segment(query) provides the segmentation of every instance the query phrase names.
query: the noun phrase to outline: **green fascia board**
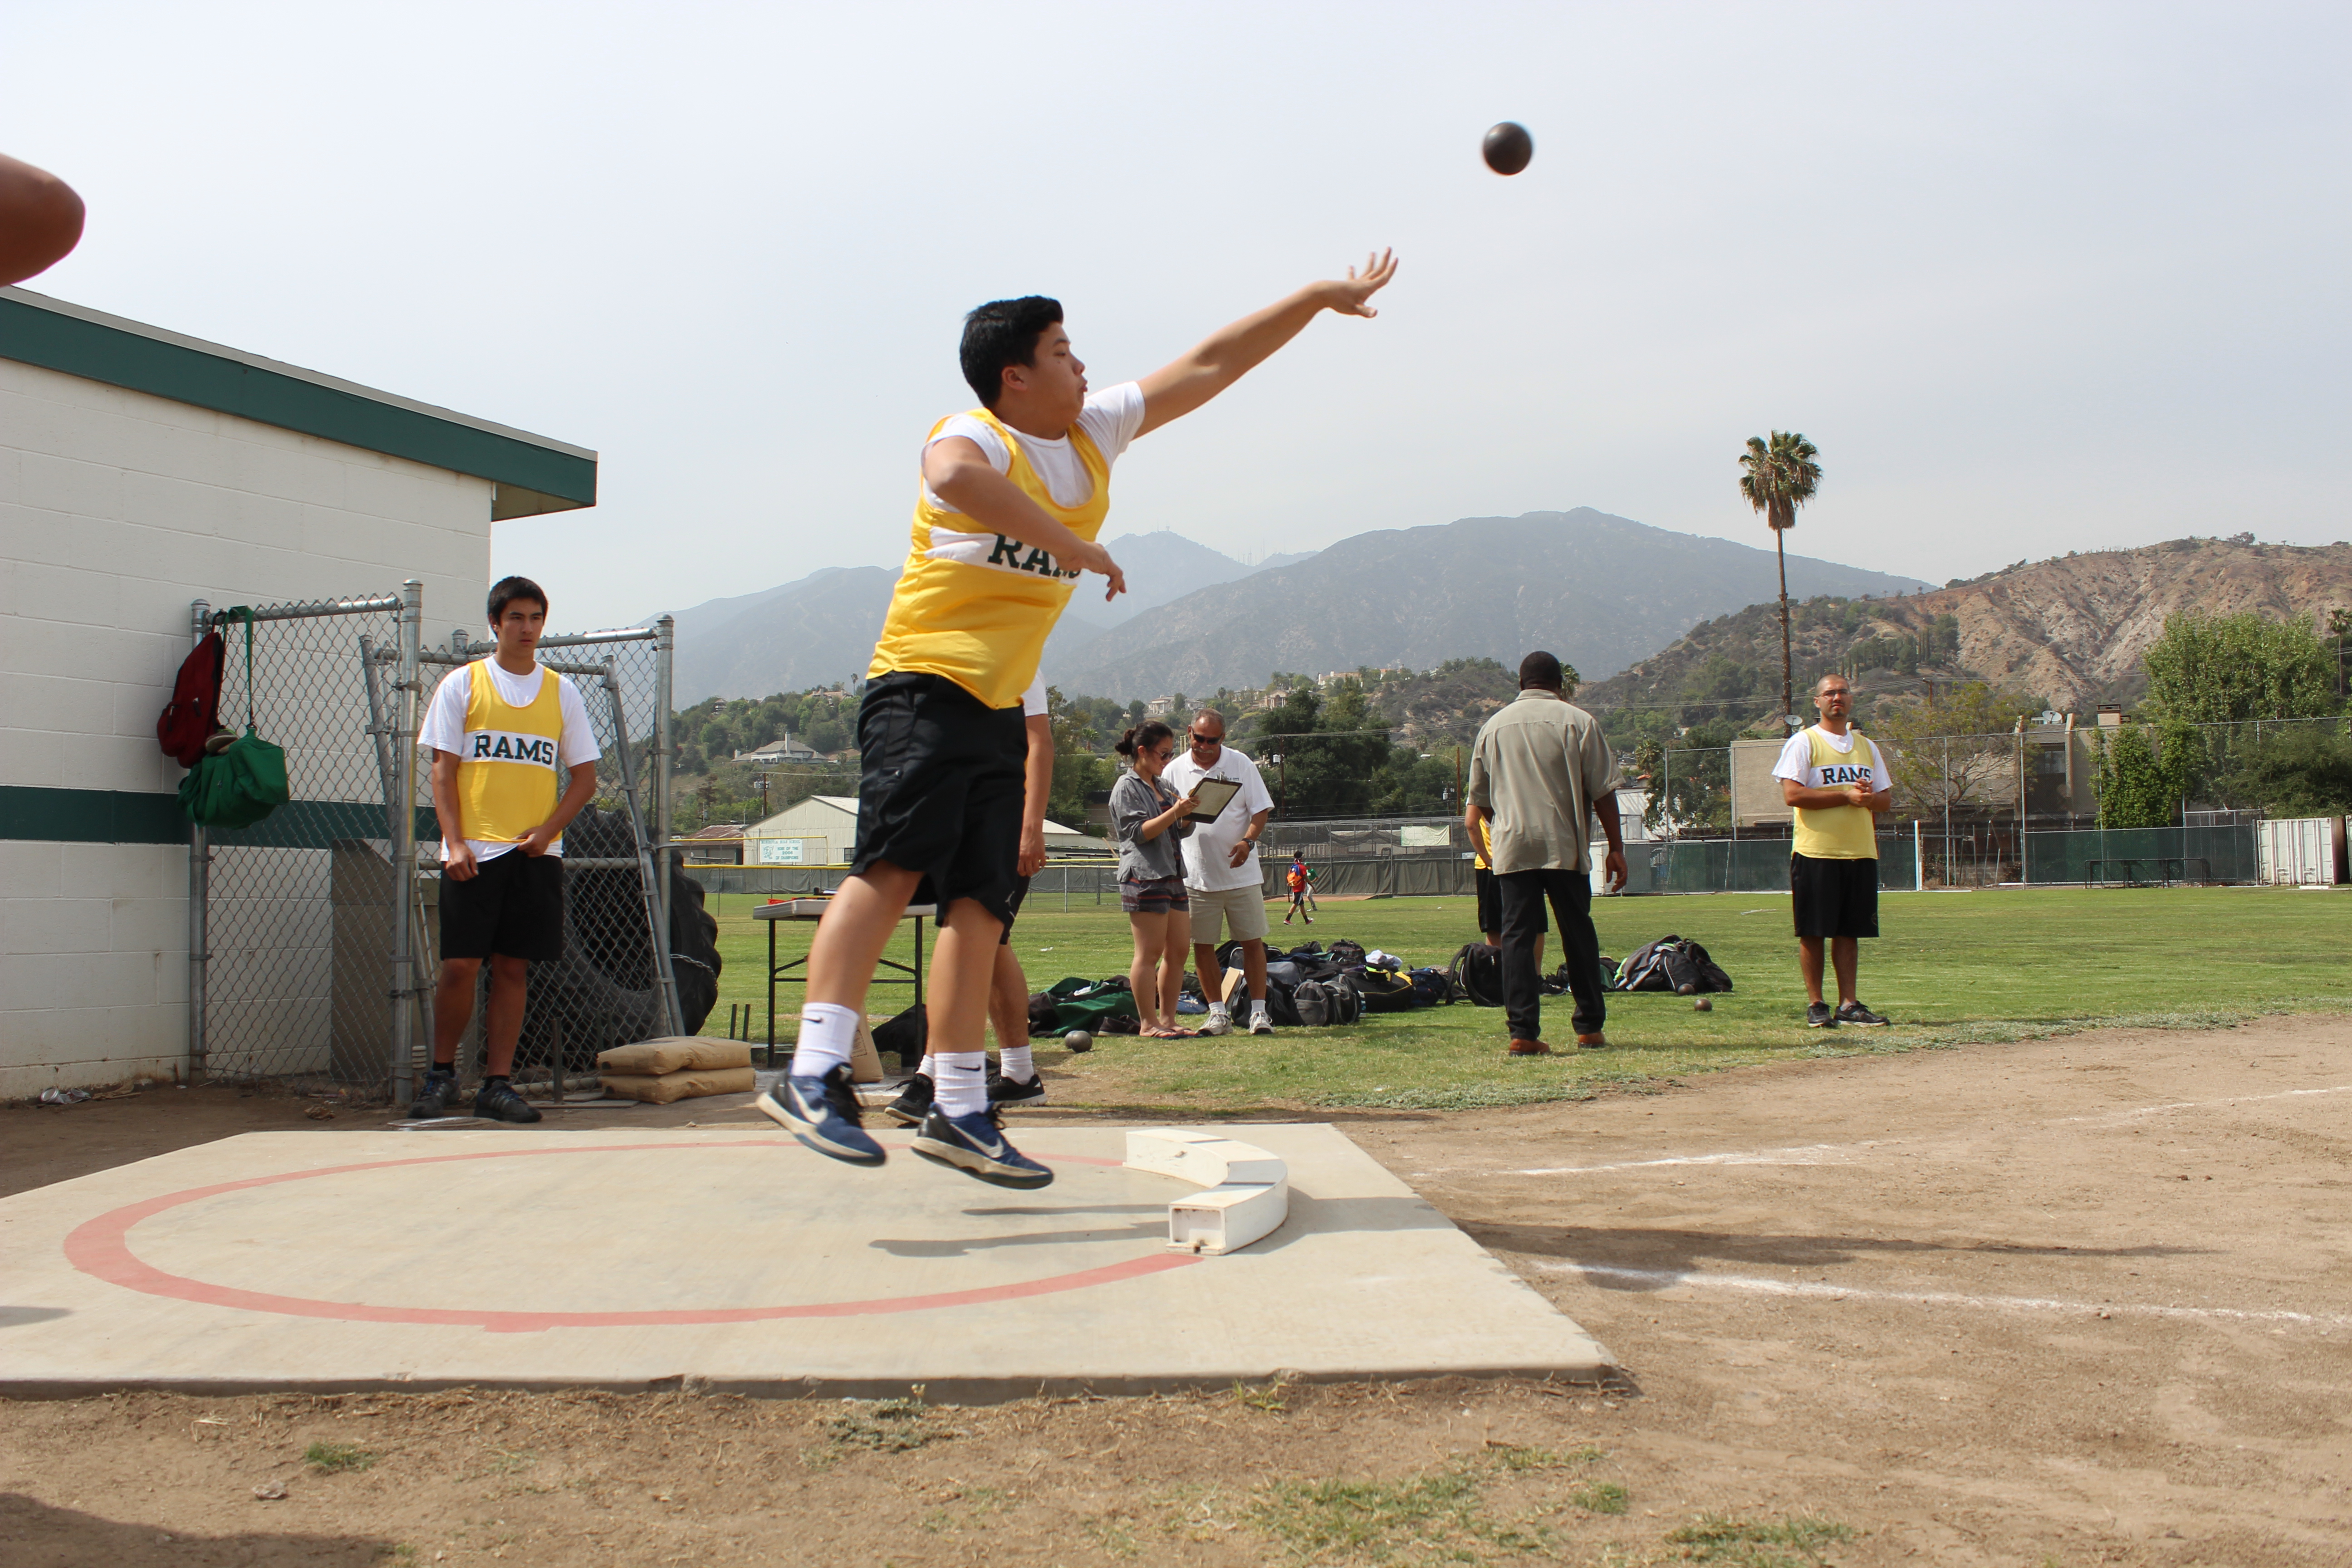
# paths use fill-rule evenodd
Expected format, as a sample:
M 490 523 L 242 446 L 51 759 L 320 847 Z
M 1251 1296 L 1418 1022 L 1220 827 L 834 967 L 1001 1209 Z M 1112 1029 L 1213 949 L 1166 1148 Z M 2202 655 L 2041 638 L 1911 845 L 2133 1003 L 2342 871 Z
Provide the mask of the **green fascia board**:
M 0 786 L 0 840 L 131 844 L 187 844 L 192 830 L 175 795 L 30 786 Z M 379 804 L 296 799 L 245 829 L 213 829 L 207 839 L 214 847 L 243 847 L 325 849 L 339 838 L 383 838 L 387 837 L 384 808 Z M 430 808 L 416 810 L 415 833 L 420 839 L 437 839 L 440 829 Z
M 0 356 L 34 365 L 489 480 L 499 488 L 492 516 L 498 519 L 593 506 L 596 499 L 596 453 L 138 323 L 17 289 L 0 289 Z

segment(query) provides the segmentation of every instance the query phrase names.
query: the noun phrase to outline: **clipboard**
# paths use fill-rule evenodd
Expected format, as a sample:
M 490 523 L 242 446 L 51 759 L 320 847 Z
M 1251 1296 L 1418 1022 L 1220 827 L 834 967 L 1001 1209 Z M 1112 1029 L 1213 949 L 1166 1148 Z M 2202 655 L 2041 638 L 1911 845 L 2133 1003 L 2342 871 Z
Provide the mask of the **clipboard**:
M 1213 824 L 1241 790 L 1242 785 L 1236 782 L 1212 777 L 1200 780 L 1194 784 L 1195 808 L 1184 820 L 1195 824 Z

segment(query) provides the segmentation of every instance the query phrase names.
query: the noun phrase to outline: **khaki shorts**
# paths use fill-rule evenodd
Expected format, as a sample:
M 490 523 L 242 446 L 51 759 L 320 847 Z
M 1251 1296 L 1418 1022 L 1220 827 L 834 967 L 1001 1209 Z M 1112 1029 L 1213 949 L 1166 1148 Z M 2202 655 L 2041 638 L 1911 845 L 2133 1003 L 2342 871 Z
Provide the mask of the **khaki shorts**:
M 1192 942 L 1213 945 L 1219 942 L 1221 921 L 1229 926 L 1235 940 L 1264 940 L 1269 929 L 1262 888 L 1251 885 L 1234 889 L 1214 891 L 1190 890 Z

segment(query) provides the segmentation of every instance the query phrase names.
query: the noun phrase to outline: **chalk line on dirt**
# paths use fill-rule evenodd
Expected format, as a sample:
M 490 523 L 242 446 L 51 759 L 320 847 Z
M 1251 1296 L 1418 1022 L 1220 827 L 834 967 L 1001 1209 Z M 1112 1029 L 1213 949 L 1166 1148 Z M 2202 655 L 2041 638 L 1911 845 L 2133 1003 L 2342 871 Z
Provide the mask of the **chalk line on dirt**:
M 1538 1176 L 1589 1173 L 1671 1166 L 1800 1166 L 1847 1163 L 1854 1152 L 1887 1150 L 1932 1141 L 1920 1139 L 1883 1138 L 1847 1143 L 1825 1143 L 1757 1151 L 1738 1151 L 1571 1166 L 1507 1169 L 1484 1173 L 1494 1175 Z M 2259 1103 L 2273 1100 L 2352 1092 L 2352 1084 L 2197 1101 L 2169 1102 L 2091 1115 L 2055 1119 L 2042 1125 L 2055 1126 L 2118 1122 L 2176 1110 Z M 1468 1167 L 1444 1167 L 1411 1173 L 1415 1178 L 1454 1173 Z
M 2211 1321 L 2269 1322 L 2326 1327 L 2352 1326 L 2352 1317 L 2310 1314 L 2291 1311 L 2188 1307 L 1977 1295 L 1935 1291 L 1890 1291 L 1822 1283 L 1669 1270 L 1644 1269 L 1599 1264 L 1528 1260 L 1541 1271 L 1597 1277 L 1664 1287 L 1679 1286 L 1762 1294 L 1839 1300 L 1854 1300 L 2019 1311 L 2053 1311 Z

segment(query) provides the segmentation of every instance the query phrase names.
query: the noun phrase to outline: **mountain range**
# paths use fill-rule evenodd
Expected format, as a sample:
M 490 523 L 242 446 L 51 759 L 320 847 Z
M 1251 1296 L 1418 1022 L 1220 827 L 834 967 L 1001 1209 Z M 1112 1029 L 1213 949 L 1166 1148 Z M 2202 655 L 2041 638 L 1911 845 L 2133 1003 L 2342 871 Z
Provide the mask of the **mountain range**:
M 1910 689 L 1927 679 L 1973 679 L 2085 714 L 2100 701 L 2132 702 L 2146 688 L 2143 657 L 2171 615 L 2193 609 L 2215 614 L 2258 613 L 2276 620 L 2324 621 L 2328 611 L 2352 607 L 2352 543 L 2309 547 L 2258 543 L 2245 533 L 2231 539 L 2188 538 L 2132 549 L 2082 552 L 2011 566 L 1924 594 L 1863 604 L 1828 600 L 1792 605 L 1791 648 L 1800 710 L 1807 710 L 1802 693 L 1820 670 L 1858 667 L 1863 692 Z M 1778 710 L 1780 651 L 1777 604 L 1759 604 L 1705 623 L 1610 679 L 1585 686 L 1578 701 L 1595 710 L 1651 706 L 1687 709 L 1685 719 L 1749 717 Z
M 1276 556 L 1251 566 L 1165 530 L 1106 542 L 1127 578 L 1130 593 L 1105 605 L 1097 579 L 1083 580 L 1047 646 L 1043 673 L 1063 689 L 1120 700 L 1258 686 L 1276 669 L 1312 672 L 1402 665 L 1433 667 L 1450 658 L 1491 657 L 1512 666 L 1529 648 L 1546 646 L 1583 672 L 1617 671 L 1668 644 L 1696 623 L 1751 603 L 1775 585 L 1772 552 L 1719 539 L 1670 532 L 1587 508 L 1354 535 L 1312 555 Z M 763 592 L 710 601 L 677 613 L 677 703 L 683 708 L 709 696 L 753 697 L 834 682 L 866 669 L 897 573 L 894 567 L 832 568 Z M 1891 595 L 1927 587 L 1917 581 L 1793 555 L 1787 562 L 1791 595 Z

